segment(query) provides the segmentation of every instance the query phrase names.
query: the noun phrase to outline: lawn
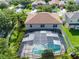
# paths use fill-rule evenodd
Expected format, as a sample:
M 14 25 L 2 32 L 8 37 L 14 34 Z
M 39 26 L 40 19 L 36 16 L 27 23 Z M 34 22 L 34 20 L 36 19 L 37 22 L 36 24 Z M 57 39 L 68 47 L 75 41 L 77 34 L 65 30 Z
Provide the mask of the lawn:
M 25 12 L 31 12 L 33 10 L 27 9 L 22 10 Z
M 73 59 L 67 54 L 69 53 L 63 55 L 57 56 L 56 55 L 55 59 Z
M 79 30 L 71 30 L 73 29 L 70 30 L 64 26 L 62 27 L 64 31 L 67 35 L 71 42 L 74 47 L 79 46 Z
M 77 30 L 70 30 L 64 26 L 62 26 L 62 28 L 67 35 L 70 40 L 70 41 L 75 48 L 77 46 L 78 48 L 79 42 L 79 31 Z M 70 53 L 74 50 L 70 47 L 68 47 L 67 52 L 68 53 L 63 54 L 65 55 L 56 56 L 55 59 L 72 59 L 70 55 Z M 67 42 L 66 42 L 66 38 L 64 36 L 64 39 L 67 45 L 68 46 Z
M 70 54 L 72 52 L 77 52 L 75 53 L 79 55 L 79 30 L 68 29 L 66 26 L 62 26 L 63 31 L 66 33 L 71 43 L 74 48 L 73 50 L 71 47 L 68 47 L 67 52 L 67 54 Z M 70 57 L 69 59 L 71 59 Z M 68 45 L 68 44 L 67 43 L 67 45 Z
M 51 11 L 59 12 L 61 10 L 59 8 L 55 8 Z

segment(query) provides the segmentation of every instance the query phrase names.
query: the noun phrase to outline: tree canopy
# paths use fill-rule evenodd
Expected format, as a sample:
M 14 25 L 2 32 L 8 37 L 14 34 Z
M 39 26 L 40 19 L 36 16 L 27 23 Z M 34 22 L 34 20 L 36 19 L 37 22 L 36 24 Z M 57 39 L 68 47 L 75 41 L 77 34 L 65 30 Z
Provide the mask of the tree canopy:
M 75 11 L 79 10 L 79 5 L 74 2 L 75 1 L 69 0 L 66 4 L 65 6 L 68 11 Z
M 43 0 L 47 3 L 52 0 Z
M 5 1 L 4 3 L 4 1 L 0 1 L 0 9 L 3 9 L 8 7 L 9 5 L 9 3 Z
M 12 28 L 16 22 L 17 18 L 14 12 L 14 11 L 6 9 L 2 10 L 0 12 L 0 34 L 2 31 L 2 35 L 4 32 L 4 34 L 8 34 L 8 33 Z
M 37 8 L 39 12 L 52 12 L 52 7 L 48 5 L 47 6 L 43 5 L 42 6 L 38 6 Z
M 19 13 L 15 13 L 15 10 L 3 9 L 4 10 L 0 10 L 0 34 L 3 33 L 1 34 L 5 34 L 5 37 L 7 35 L 14 26 L 19 20 L 20 24 L 25 24 L 21 21 L 24 21 L 26 19 L 26 15 L 24 11 L 23 13 L 23 11 Z
M 29 2 L 31 2 L 31 0 L 11 0 L 10 3 L 11 4 L 16 5 L 21 4 L 25 4 Z

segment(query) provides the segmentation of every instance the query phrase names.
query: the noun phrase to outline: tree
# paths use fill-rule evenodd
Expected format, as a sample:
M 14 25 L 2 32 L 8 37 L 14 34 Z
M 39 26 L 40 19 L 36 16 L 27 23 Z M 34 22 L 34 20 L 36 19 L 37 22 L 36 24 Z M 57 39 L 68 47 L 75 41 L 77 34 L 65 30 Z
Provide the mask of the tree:
M 9 3 L 8 2 L 0 1 L 0 9 L 3 9 L 8 7 L 9 5 Z
M 28 57 L 24 57 L 21 59 L 31 59 Z
M 20 4 L 20 0 L 12 0 L 8 3 L 15 5 L 16 5 Z
M 28 3 L 29 2 L 31 2 L 31 0 L 11 0 L 10 3 L 11 4 L 16 5 L 20 4 L 24 5 Z
M 38 6 L 37 8 L 39 12 L 52 12 L 52 10 L 51 6 Z
M 20 5 L 21 3 L 24 7 L 24 8 L 28 9 L 32 9 L 32 7 L 31 0 L 20 0 Z
M 68 11 L 77 11 L 79 8 L 79 7 L 74 1 L 70 0 L 66 3 L 66 5 L 65 6 Z
M 56 4 L 51 5 L 52 8 L 55 9 L 56 8 Z
M 47 3 L 52 0 L 45 0 L 46 4 Z
M 0 53 L 4 53 L 6 50 L 6 42 L 7 44 L 6 39 L 2 38 L 1 40 L 0 38 Z
M 52 50 L 44 50 L 44 52 L 42 54 L 42 58 L 40 59 L 54 59 L 54 55 Z
M 24 21 L 25 21 L 27 16 L 24 11 L 21 12 L 16 14 L 18 21 L 19 28 L 25 27 L 24 26 Z
M 0 33 L 4 34 L 3 33 L 5 34 L 4 37 L 7 35 L 16 23 L 17 18 L 16 15 L 13 10 L 5 9 L 4 9 L 0 11 Z
M 31 10 L 32 8 L 32 4 L 27 4 L 26 7 L 27 8 Z
M 0 59 L 20 59 L 16 54 L 12 54 L 10 50 L 8 49 L 6 49 L 6 52 L 4 54 L 0 53 Z

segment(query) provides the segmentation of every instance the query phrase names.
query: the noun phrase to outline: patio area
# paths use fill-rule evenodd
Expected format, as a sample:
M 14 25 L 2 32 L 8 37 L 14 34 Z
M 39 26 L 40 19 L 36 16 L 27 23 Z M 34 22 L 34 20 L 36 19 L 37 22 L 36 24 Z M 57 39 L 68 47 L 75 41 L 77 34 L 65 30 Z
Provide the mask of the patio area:
M 45 49 L 52 49 L 54 54 L 55 55 L 59 55 L 64 54 L 65 50 L 65 47 L 63 43 L 62 43 L 58 33 L 55 33 L 51 31 L 36 31 L 34 32 L 25 34 L 25 36 L 22 41 L 21 45 L 20 50 L 19 52 L 21 57 L 30 57 L 31 59 L 35 59 L 41 57 L 41 55 Z

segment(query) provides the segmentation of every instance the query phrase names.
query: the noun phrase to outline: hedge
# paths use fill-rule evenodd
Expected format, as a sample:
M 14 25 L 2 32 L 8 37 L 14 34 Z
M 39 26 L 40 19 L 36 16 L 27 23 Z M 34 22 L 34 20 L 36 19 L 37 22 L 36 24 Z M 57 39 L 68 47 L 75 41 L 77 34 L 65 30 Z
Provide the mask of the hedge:
M 16 42 L 16 44 L 17 52 L 19 50 L 20 44 L 24 36 L 24 32 L 20 32 Z
M 67 56 L 62 56 L 62 59 L 69 59 L 69 57 Z

